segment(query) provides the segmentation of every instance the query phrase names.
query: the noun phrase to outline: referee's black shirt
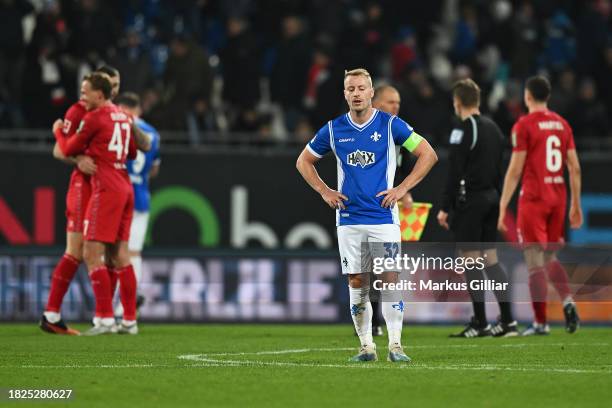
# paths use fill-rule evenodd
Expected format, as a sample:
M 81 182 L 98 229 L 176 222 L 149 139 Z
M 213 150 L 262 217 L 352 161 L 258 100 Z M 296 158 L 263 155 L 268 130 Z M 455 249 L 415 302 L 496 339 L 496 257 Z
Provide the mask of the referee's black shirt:
M 479 115 L 474 115 L 467 118 L 451 131 L 449 142 L 450 147 L 449 156 L 450 165 L 449 174 L 442 202 L 442 210 L 447 212 L 455 207 L 459 193 L 461 179 L 465 180 L 465 188 L 469 200 L 469 193 L 494 189 L 501 193 L 503 178 L 503 152 L 505 144 L 503 135 L 498 126 L 488 117 Z

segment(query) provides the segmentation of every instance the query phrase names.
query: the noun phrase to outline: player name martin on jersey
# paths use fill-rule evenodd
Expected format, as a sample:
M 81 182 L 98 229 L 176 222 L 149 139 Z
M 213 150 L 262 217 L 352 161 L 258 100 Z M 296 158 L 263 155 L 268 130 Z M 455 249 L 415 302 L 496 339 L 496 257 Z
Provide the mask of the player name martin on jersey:
M 567 151 L 575 148 L 572 130 L 568 123 L 559 115 L 551 110 L 533 112 L 521 117 L 514 126 L 511 133 L 513 151 L 526 151 L 527 153 L 522 179 L 521 198 L 536 201 L 544 201 L 552 204 L 566 201 L 566 187 L 563 175 Z
M 395 145 L 403 145 L 411 138 L 420 138 L 413 131 L 412 127 L 398 117 L 374 109 L 371 117 L 364 123 L 360 125 L 354 122 L 348 113 L 333 119 L 320 129 L 307 146 L 308 150 L 317 157 L 321 157 L 329 152 L 333 152 L 337 161 L 338 190 L 349 198 L 345 201 L 346 209 L 337 211 L 337 225 L 399 224 L 397 205 L 391 209 L 381 207 L 383 197 L 375 197 L 379 192 L 392 188 L 396 167 Z

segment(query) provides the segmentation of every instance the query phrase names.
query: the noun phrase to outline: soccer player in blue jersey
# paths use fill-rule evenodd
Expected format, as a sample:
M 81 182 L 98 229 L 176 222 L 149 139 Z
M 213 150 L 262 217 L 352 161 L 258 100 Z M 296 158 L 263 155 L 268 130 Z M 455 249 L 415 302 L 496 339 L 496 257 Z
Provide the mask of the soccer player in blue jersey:
M 330 121 L 319 130 L 300 155 L 296 164 L 299 171 L 306 181 L 331 208 L 335 208 L 340 260 L 343 274 L 348 275 L 351 314 L 361 345 L 360 352 L 351 361 L 377 361 L 376 346 L 373 341 L 371 329 L 372 308 L 369 298 L 369 269 L 361 264 L 361 242 L 387 243 L 395 246 L 396 250 L 401 240 L 397 202 L 424 178 L 437 161 L 437 155 L 427 141 L 415 132 L 410 125 L 398 117 L 372 108 L 374 91 L 370 74 L 363 68 L 345 72 L 344 95 L 350 111 Z M 383 295 L 382 313 L 386 323 L 389 341 L 388 361 L 409 363 L 410 359 L 404 352 L 401 343 L 401 335 L 404 305 L 403 301 L 391 302 Z M 393 188 L 396 165 L 395 145 L 401 145 L 418 157 L 412 172 L 397 187 Z M 320 178 L 314 164 L 328 152 L 332 152 L 337 160 L 338 182 L 337 191 L 331 188 Z M 397 273 L 387 273 L 383 280 L 390 282 L 397 280 Z
M 141 113 L 140 100 L 137 94 L 131 93 L 124 93 L 116 98 L 115 102 L 121 109 L 134 117 L 136 124 L 142 132 L 150 138 L 151 149 L 145 153 L 139 150 L 136 159 L 127 162 L 127 167 L 134 191 L 134 210 L 128 245 L 130 256 L 137 282 L 140 282 L 142 273 L 142 262 L 141 253 L 144 243 L 148 223 L 150 204 L 149 179 L 157 176 L 160 168 L 160 136 L 155 128 L 139 117 Z M 120 302 L 115 309 L 115 316 L 121 316 L 123 312 Z M 144 298 L 139 294 L 137 302 L 138 307 L 144 302 Z

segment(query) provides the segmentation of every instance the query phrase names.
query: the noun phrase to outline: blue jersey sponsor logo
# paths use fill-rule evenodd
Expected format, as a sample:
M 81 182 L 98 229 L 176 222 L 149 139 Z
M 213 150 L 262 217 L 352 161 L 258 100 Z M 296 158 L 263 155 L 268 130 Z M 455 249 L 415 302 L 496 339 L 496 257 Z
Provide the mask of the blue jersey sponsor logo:
M 371 152 L 356 150 L 358 151 L 352 152 L 347 156 L 347 164 L 352 165 L 350 166 L 355 166 L 359 165 L 363 168 L 371 164 L 375 164 L 375 153 Z

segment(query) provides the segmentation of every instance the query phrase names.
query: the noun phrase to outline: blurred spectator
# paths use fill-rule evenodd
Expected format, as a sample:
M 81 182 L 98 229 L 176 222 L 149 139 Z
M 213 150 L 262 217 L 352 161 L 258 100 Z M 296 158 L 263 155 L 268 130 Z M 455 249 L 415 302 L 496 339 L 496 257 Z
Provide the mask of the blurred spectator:
M 601 101 L 596 99 L 597 95 L 594 81 L 587 78 L 582 81 L 580 85 L 577 99 L 571 114 L 569 122 L 580 139 L 589 138 L 604 138 L 610 136 L 610 132 L 608 116 L 604 105 Z
M 364 47 L 369 61 L 370 72 L 375 78 L 380 76 L 385 68 L 387 50 L 389 46 L 390 38 L 389 29 L 384 16 L 382 6 L 376 2 L 369 2 L 366 6 L 366 19 L 364 27 L 362 47 Z
M 533 5 L 528 1 L 524 1 L 519 8 L 514 23 L 514 37 L 515 41 L 512 54 L 511 67 L 512 76 L 523 79 L 532 74 L 539 51 L 540 46 L 539 41 L 539 26 L 535 17 Z
M 60 1 L 56 0 L 46 0 L 40 13 L 37 17 L 35 26 L 29 46 L 29 53 L 38 55 L 43 47 L 51 41 L 54 43 L 58 52 L 64 53 L 68 53 L 69 29 L 66 20 L 63 14 Z
M 24 96 L 29 102 L 26 109 L 26 115 L 31 126 L 42 128 L 47 128 L 56 119 L 63 116 L 67 108 L 76 100 L 78 93 L 76 88 L 77 82 L 75 71 L 63 61 L 61 51 L 53 37 L 46 37 L 38 46 L 36 52 L 29 54 L 24 75 Z
M 551 68 L 556 71 L 570 65 L 575 60 L 575 51 L 574 28 L 570 19 L 562 10 L 557 10 L 553 16 L 546 23 L 545 40 L 542 64 Z
M 577 63 L 580 73 L 587 75 L 595 68 L 598 61 L 598 55 L 600 51 L 607 43 L 610 32 L 609 24 L 610 24 L 611 5 L 609 0 L 593 0 L 585 3 L 587 3 L 586 10 L 581 16 L 578 23 L 577 41 L 578 53 Z
M 487 33 L 483 33 L 483 42 L 490 42 L 496 45 L 500 52 L 502 60 L 509 61 L 512 59 L 512 55 L 515 51 L 513 45 L 514 41 L 513 34 L 513 27 L 514 21 L 512 18 L 513 7 L 509 0 L 496 0 L 490 5 L 492 17 L 492 21 L 488 21 L 487 29 Z
M 164 87 L 162 97 L 163 119 L 159 126 L 166 129 L 181 130 L 186 130 L 188 117 L 192 115 L 205 116 L 210 108 L 210 101 L 212 81 L 212 75 L 207 55 L 203 49 L 184 34 L 179 34 L 172 39 L 170 47 L 170 54 L 167 62 L 163 80 Z
M 572 110 L 576 101 L 576 80 L 575 73 L 570 69 L 564 69 L 559 76 L 558 84 L 552 88 L 550 103 L 550 108 L 565 118 L 570 118 Z
M 281 104 L 284 110 L 285 125 L 290 132 L 294 131 L 298 118 L 302 112 L 302 104 L 311 56 L 311 48 L 301 20 L 295 16 L 288 16 L 282 19 L 282 38 L 278 48 L 276 60 L 272 71 L 271 82 L 271 92 L 272 100 Z
M 29 1 L 21 0 L 0 0 L 0 124 L 15 126 L 23 126 L 21 89 L 22 83 L 22 74 L 24 65 L 25 49 L 24 35 L 22 25 L 22 19 L 34 10 Z
M 413 63 L 417 61 L 416 40 L 414 36 L 414 32 L 412 28 L 408 26 L 401 28 L 399 35 L 399 41 L 392 46 L 391 51 L 391 55 L 392 77 L 394 81 L 399 81 L 403 76 L 407 68 Z
M 422 68 L 418 67 L 408 71 L 405 75 L 404 81 L 399 85 L 398 89 L 400 92 L 402 102 L 399 116 L 406 119 L 418 132 L 427 138 L 431 145 L 438 146 L 446 142 L 452 115 L 449 99 L 439 95 L 437 91 L 426 75 Z
M 475 55 L 479 32 L 477 15 L 475 7 L 469 3 L 465 3 L 461 8 L 460 18 L 455 27 L 455 37 L 451 53 L 451 55 L 456 63 L 470 63 L 472 59 Z
M 233 124 L 237 123 L 236 119 L 241 117 L 244 111 L 253 109 L 259 100 L 260 92 L 260 55 L 254 35 L 248 29 L 248 22 L 243 17 L 229 17 L 227 24 L 227 31 L 228 37 L 226 46 L 220 52 L 222 66 L 223 88 L 223 100 L 229 104 L 230 128 L 234 128 Z
M 304 98 L 304 104 L 308 110 L 311 123 L 315 129 L 319 129 L 331 117 L 335 117 L 343 109 L 343 71 L 335 63 L 332 56 L 332 51 L 328 48 L 323 46 L 316 49 L 314 53 L 313 61 L 309 68 L 306 88 L 306 92 Z
M 142 40 L 139 32 L 131 28 L 126 31 L 125 36 L 120 42 L 118 49 L 113 51 L 109 59 L 110 64 L 120 72 L 121 76 L 121 85 L 122 91 L 135 93 L 141 95 L 147 87 L 151 86 L 153 81 L 153 75 L 150 58 L 142 46 Z
M 91 61 L 99 61 L 105 58 L 109 49 L 115 46 L 119 37 L 120 29 L 120 22 L 111 14 L 110 10 L 105 2 L 98 0 L 79 0 L 69 23 L 72 31 L 70 39 L 70 47 L 76 56 L 86 58 Z
M 506 90 L 506 96 L 498 107 L 497 111 L 493 114 L 493 118 L 504 135 L 510 135 L 512 126 L 525 111 L 523 105 L 523 88 L 522 83 L 517 80 L 512 80 L 507 83 Z

